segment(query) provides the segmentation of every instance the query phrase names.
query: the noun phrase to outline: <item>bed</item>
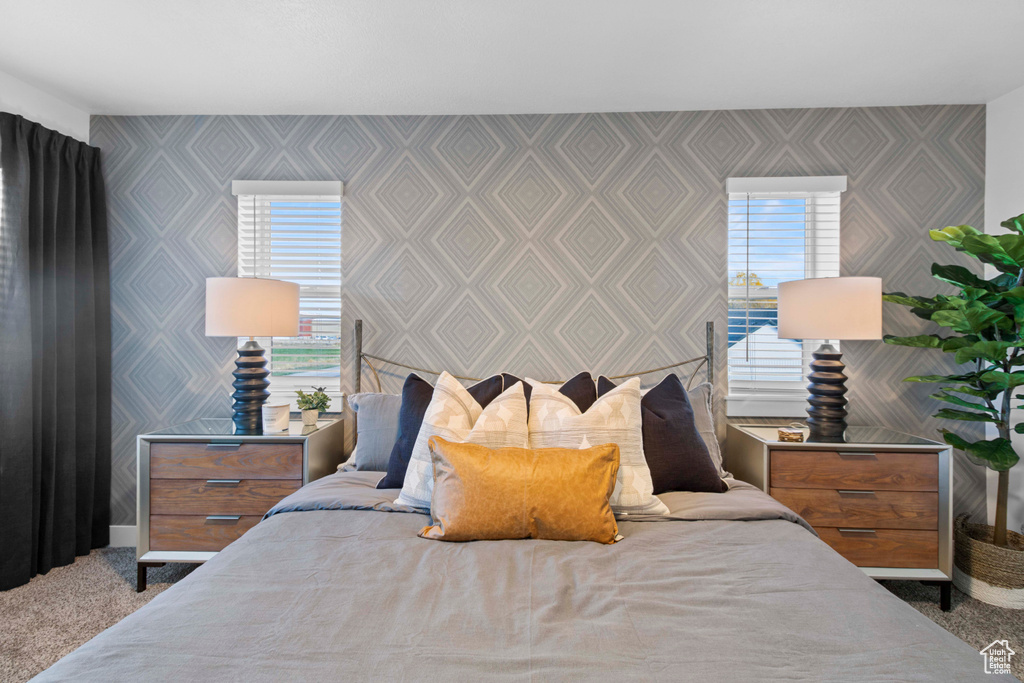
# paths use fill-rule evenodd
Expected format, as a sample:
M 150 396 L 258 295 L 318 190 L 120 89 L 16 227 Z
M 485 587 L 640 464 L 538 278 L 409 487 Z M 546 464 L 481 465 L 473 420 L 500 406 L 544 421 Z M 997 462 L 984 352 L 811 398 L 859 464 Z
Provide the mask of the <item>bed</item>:
M 400 489 L 376 489 L 383 472 L 340 472 L 311 483 L 278 503 L 261 522 L 172 588 L 42 673 L 36 681 L 108 681 L 523 680 L 987 680 L 979 653 L 895 597 L 823 543 L 803 519 L 755 487 L 729 478 L 726 493 L 669 492 L 659 495 L 670 514 L 619 518 L 621 540 L 611 545 L 582 541 L 514 540 L 447 543 L 416 537 L 430 522 L 429 514 L 395 504 Z M 713 368 L 713 326 L 708 327 L 708 355 L 692 360 Z M 357 361 L 394 362 L 364 353 L 357 324 Z
M 980 654 L 886 591 L 820 541 L 800 518 L 756 488 L 733 480 L 726 494 L 669 493 L 661 496 L 671 515 L 621 522 L 622 541 L 610 546 L 593 543 L 531 540 L 442 543 L 415 537 L 430 517 L 393 506 L 398 490 L 374 489 L 381 473 L 342 472 L 311 483 L 276 506 L 266 519 L 195 572 L 40 675 L 37 681 L 204 680 L 286 681 L 317 680 L 922 680 L 984 680 Z

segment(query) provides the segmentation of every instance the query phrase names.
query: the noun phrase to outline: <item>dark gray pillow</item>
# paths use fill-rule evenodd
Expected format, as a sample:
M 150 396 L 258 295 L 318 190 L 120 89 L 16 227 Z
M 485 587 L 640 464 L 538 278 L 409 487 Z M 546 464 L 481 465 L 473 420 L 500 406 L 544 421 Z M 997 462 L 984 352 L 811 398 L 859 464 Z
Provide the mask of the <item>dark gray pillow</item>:
M 669 374 L 657 385 L 644 392 L 641 403 L 643 442 L 643 450 L 651 475 L 655 495 L 670 491 L 684 491 L 718 493 L 724 492 L 727 488 L 721 478 L 718 467 L 712 458 L 695 421 L 695 411 L 677 374 Z M 603 395 L 614 389 L 615 384 L 603 376 L 598 379 L 598 396 Z
M 402 396 L 394 394 L 361 393 L 348 396 L 349 404 L 357 415 L 357 445 L 345 466 L 346 470 L 377 471 L 386 471 L 392 449 L 397 437 Z

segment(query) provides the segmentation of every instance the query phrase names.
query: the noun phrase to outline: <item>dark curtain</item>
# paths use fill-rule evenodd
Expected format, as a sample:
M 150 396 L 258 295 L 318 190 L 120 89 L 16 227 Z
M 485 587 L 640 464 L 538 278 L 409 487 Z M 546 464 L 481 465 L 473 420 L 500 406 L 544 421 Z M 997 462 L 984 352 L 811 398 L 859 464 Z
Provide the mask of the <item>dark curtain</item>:
M 0 112 L 0 188 L 3 202 L 0 217 L 0 590 L 12 588 L 109 542 L 111 457 L 111 369 L 109 283 L 106 205 L 99 150 L 15 115 Z

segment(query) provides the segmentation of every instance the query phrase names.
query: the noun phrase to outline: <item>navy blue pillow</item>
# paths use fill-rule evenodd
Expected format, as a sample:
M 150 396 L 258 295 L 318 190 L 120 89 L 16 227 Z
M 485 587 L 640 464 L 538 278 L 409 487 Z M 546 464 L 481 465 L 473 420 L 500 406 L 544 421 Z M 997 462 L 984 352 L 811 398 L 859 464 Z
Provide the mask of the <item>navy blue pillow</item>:
M 660 383 L 645 394 L 641 402 L 643 445 L 644 455 L 651 473 L 655 495 L 669 491 L 681 491 L 721 493 L 727 489 L 695 424 L 694 413 L 685 389 L 676 374 L 669 374 Z M 597 392 L 601 396 L 612 390 L 616 385 L 603 376 L 598 379 Z
M 592 377 L 589 372 L 582 372 L 567 381 L 559 388 L 559 392 L 573 400 L 582 413 L 587 411 L 597 399 L 597 391 Z M 503 373 L 504 388 L 507 389 L 522 380 L 510 374 Z M 523 385 L 528 409 L 532 392 L 532 387 L 524 381 Z
M 377 485 L 376 489 L 402 488 L 413 448 L 421 426 L 425 413 L 433 394 L 433 386 L 415 374 L 409 374 L 403 386 L 397 438 L 390 455 L 386 475 Z M 503 384 L 502 376 L 496 375 L 467 388 L 468 392 L 484 408 L 502 392 Z

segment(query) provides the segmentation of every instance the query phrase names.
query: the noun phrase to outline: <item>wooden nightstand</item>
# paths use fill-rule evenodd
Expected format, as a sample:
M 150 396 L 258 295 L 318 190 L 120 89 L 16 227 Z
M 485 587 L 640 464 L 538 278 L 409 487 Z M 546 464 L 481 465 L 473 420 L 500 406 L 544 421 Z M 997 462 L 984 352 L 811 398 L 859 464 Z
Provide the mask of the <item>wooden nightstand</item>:
M 277 502 L 310 481 L 332 473 L 343 458 L 343 420 L 324 420 L 311 428 L 292 421 L 288 432 L 238 436 L 230 419 L 205 419 L 138 436 L 137 546 L 138 592 L 146 589 L 146 568 L 170 562 L 200 563 L 207 560 L 260 521 L 263 515 Z
M 940 584 L 942 610 L 949 610 L 952 572 L 952 511 L 951 448 L 945 444 L 884 429 L 867 427 L 849 427 L 844 443 L 778 442 L 777 426 L 749 425 L 728 425 L 725 466 L 736 478 L 756 485 L 799 514 L 816 529 L 822 540 L 873 578 L 930 581 Z

